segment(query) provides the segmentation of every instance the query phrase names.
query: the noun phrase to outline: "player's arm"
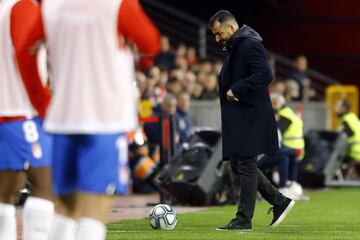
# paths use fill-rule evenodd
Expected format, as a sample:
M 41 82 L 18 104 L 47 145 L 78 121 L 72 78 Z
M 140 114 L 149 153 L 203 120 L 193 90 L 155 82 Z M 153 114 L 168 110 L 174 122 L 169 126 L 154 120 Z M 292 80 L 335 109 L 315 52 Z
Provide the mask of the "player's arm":
M 15 4 L 11 13 L 11 37 L 15 51 L 18 68 L 22 78 L 25 87 L 31 102 L 34 107 L 38 112 L 39 116 L 43 117 L 45 113 L 48 104 L 51 98 L 50 92 L 43 85 L 38 74 L 37 61 L 37 47 L 44 38 L 44 33 L 41 15 L 40 6 L 31 0 L 22 0 Z
M 160 36 L 159 32 L 152 22 L 146 14 L 140 4 L 138 0 L 123 0 L 123 1 L 120 7 L 118 21 L 118 33 L 123 36 L 135 43 L 140 52 L 145 55 L 152 56 L 156 55 L 160 49 Z

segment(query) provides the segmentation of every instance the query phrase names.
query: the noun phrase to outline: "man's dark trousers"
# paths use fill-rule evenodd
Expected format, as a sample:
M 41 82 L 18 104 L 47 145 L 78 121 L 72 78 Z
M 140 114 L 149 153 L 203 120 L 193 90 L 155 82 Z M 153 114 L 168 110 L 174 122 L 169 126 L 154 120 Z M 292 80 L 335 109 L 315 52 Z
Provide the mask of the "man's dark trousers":
M 257 167 L 257 156 L 255 157 L 251 157 L 236 159 L 231 159 L 231 167 L 233 174 L 234 180 L 240 184 L 240 200 L 237 211 L 236 216 L 243 224 L 251 224 L 255 208 L 257 190 L 263 197 L 267 201 L 272 205 L 280 205 L 284 203 L 286 199 L 270 182 Z

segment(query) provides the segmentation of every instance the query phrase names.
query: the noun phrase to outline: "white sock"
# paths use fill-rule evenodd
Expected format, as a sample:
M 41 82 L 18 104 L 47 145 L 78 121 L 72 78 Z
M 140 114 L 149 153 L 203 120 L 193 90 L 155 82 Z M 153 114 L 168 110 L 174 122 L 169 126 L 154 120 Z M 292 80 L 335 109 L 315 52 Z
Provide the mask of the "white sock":
M 76 240 L 105 240 L 106 234 L 106 229 L 105 225 L 101 222 L 94 219 L 88 218 L 82 218 L 78 220 L 79 224 L 79 225 L 76 237 Z
M 54 214 L 54 203 L 48 200 L 42 198 L 32 197 L 28 197 L 24 205 L 23 212 L 23 240 L 48 240 L 50 230 L 52 226 Z
M 53 224 L 52 228 L 50 232 L 49 240 L 75 240 L 76 232 L 78 225 L 76 221 L 72 219 L 62 215 L 58 214 L 56 214 L 54 218 Z
M 16 240 L 17 238 L 16 226 L 16 222 L 15 207 L 14 206 L 10 204 L 0 203 L 0 239 L 3 240 Z

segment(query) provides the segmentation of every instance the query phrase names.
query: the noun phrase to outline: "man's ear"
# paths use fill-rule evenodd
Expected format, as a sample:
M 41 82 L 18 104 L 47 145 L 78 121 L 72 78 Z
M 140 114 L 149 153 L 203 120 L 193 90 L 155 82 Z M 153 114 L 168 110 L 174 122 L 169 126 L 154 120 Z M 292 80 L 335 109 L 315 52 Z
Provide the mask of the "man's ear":
M 235 24 L 230 24 L 230 28 L 233 34 L 234 33 L 236 32 L 236 28 Z

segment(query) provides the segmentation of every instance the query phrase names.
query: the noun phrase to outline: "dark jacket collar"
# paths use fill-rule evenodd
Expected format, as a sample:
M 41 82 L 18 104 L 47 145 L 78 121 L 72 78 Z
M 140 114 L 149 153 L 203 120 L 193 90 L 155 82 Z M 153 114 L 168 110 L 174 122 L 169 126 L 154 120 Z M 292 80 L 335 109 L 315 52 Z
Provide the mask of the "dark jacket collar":
M 253 29 L 250 27 L 246 25 L 244 25 L 236 31 L 228 41 L 224 48 L 225 51 L 231 51 L 233 47 L 240 39 L 247 38 L 251 38 L 258 41 L 262 41 L 262 39 L 260 35 Z

